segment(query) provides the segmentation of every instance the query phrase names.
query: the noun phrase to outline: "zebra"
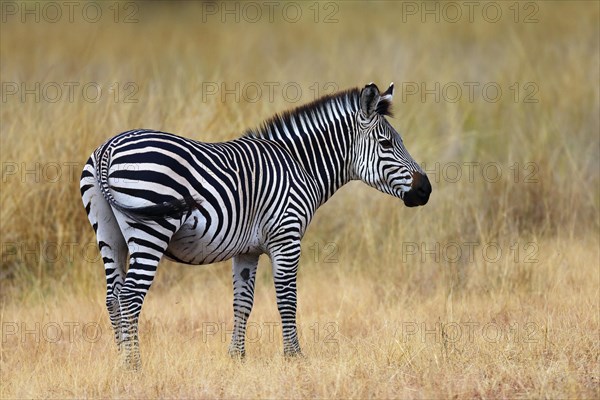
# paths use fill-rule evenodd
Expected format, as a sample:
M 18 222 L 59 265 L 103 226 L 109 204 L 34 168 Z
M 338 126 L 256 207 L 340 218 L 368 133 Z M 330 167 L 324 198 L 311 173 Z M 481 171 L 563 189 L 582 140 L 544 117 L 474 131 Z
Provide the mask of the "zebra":
M 81 195 L 89 221 L 93 228 L 106 273 L 106 304 L 118 348 L 126 368 L 139 369 L 141 365 L 138 332 L 138 321 L 144 298 L 152 283 L 160 260 L 165 257 L 180 263 L 200 265 L 233 259 L 233 314 L 234 326 L 228 352 L 233 357 L 244 358 L 246 325 L 253 306 L 256 271 L 260 254 L 267 254 L 271 260 L 277 305 L 282 324 L 284 356 L 301 355 L 296 325 L 297 293 L 296 281 L 302 238 L 316 211 L 342 186 L 352 180 L 360 180 L 380 191 L 399 198 L 409 207 L 425 205 L 428 201 L 432 188 L 427 176 L 406 150 L 400 135 L 385 118 L 390 115 L 394 88 L 393 82 L 383 94 L 373 82 L 362 88 L 356 88 L 325 96 L 299 108 L 276 115 L 237 139 L 218 143 L 199 142 L 164 132 L 148 129 L 130 130 L 114 136 L 94 151 L 83 168 L 80 184 Z

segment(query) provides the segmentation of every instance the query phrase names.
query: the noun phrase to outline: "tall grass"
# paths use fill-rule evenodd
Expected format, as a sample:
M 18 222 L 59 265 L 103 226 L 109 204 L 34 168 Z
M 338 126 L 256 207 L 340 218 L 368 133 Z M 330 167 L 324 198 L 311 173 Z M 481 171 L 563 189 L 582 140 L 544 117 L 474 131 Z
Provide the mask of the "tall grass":
M 33 347 L 11 334 L 2 344 L 2 397 L 158 396 L 291 397 L 303 396 L 378 397 L 537 397 L 598 396 L 598 288 L 600 181 L 599 4 L 566 2 L 538 3 L 537 23 L 515 23 L 509 3 L 499 3 L 505 16 L 493 24 L 476 14 L 474 22 L 421 22 L 421 16 L 404 16 L 402 3 L 338 3 L 337 23 L 315 23 L 308 4 L 301 6 L 305 16 L 297 24 L 282 20 L 236 23 L 205 14 L 205 2 L 171 5 L 139 2 L 138 23 L 115 23 L 108 17 L 93 25 L 77 17 L 73 23 L 22 23 L 16 16 L 1 25 L 0 43 L 3 98 L 0 116 L 2 174 L 0 212 L 2 253 L 0 266 L 3 336 L 7 322 L 100 321 L 104 333 L 97 343 L 41 343 Z M 203 321 L 231 321 L 229 264 L 196 268 L 163 262 L 142 314 L 142 350 L 147 370 L 132 381 L 110 370 L 114 356 L 103 300 L 104 273 L 79 196 L 78 173 L 92 150 L 113 134 L 137 127 L 161 129 L 205 141 L 230 140 L 273 114 L 314 99 L 316 94 L 363 85 L 373 80 L 383 89 L 392 80 L 396 85 L 394 124 L 412 155 L 428 170 L 434 189 L 428 205 L 414 210 L 357 182 L 349 184 L 318 212 L 304 239 L 299 281 L 300 322 L 306 333 L 313 322 L 335 322 L 336 346 L 304 339 L 310 359 L 293 365 L 274 358 L 279 342 L 262 340 L 249 347 L 251 362 L 241 366 L 224 360 L 225 344 L 219 340 L 199 341 Z M 458 345 L 433 336 L 399 340 L 398 329 L 408 322 L 447 323 L 459 321 L 496 321 L 504 327 L 533 321 L 537 342 L 491 343 L 481 336 Z M 47 96 L 8 94 L 6 83 L 41 87 L 54 81 L 66 91 L 65 82 L 96 83 L 103 89 L 99 101 L 90 102 L 76 89 L 74 99 L 49 102 Z M 251 321 L 277 321 L 268 261 L 264 256 L 259 271 L 256 306 Z M 482 87 L 490 82 L 503 90 L 497 102 L 483 97 Z M 409 94 L 415 87 L 433 90 L 439 82 L 438 95 Z M 221 84 L 233 89 L 238 81 L 241 89 L 223 100 Z M 303 90 L 296 102 L 294 90 L 281 91 L 288 82 Z M 468 82 L 476 83 L 473 100 L 468 98 Z M 257 101 L 252 98 L 256 84 L 263 90 Z M 220 91 L 213 96 L 206 90 L 215 83 Z M 272 99 L 265 83 L 276 83 Z M 274 371 L 257 378 L 256 369 Z M 320 19 L 329 10 L 320 2 Z M 463 93 L 452 101 L 457 85 Z M 518 3 L 523 17 L 526 3 Z M 67 374 L 77 385 L 65 383 Z

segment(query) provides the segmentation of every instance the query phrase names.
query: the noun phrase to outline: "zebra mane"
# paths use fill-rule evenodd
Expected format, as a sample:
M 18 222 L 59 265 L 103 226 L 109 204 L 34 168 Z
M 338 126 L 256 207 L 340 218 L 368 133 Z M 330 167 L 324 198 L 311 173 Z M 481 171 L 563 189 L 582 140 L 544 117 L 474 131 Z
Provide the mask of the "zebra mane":
M 359 107 L 359 103 L 361 88 L 354 88 L 324 96 L 313 101 L 290 110 L 278 113 L 266 120 L 257 128 L 253 129 L 249 129 L 244 133 L 243 137 L 268 138 L 271 131 L 278 126 L 284 125 L 289 127 L 293 118 L 297 116 L 308 115 L 315 111 L 324 109 L 330 102 L 335 101 L 342 104 L 347 110 L 355 110 Z M 386 106 L 385 111 L 389 110 Z

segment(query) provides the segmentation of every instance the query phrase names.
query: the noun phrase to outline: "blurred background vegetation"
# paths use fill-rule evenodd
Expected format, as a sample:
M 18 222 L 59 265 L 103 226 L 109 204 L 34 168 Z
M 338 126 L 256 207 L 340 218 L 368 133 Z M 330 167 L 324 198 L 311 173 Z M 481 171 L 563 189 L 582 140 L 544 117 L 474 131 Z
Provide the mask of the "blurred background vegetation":
M 0 2 L 0 161 L 0 303 L 3 340 L 0 349 L 0 398 L 165 397 L 316 398 L 599 398 L 599 394 L 600 138 L 600 6 L 598 2 L 394 2 L 390 1 L 258 2 Z M 409 151 L 428 172 L 434 190 L 427 206 L 413 209 L 356 181 L 348 184 L 318 212 L 305 237 L 299 277 L 299 325 L 307 360 L 291 364 L 278 357 L 281 336 L 248 344 L 249 360 L 239 365 L 226 357 L 226 339 L 202 340 L 204 322 L 231 328 L 231 264 L 187 268 L 164 260 L 144 305 L 140 326 L 144 372 L 135 378 L 115 368 L 116 352 L 104 303 L 104 270 L 79 195 L 79 173 L 91 152 L 113 134 L 140 127 L 169 131 L 207 142 L 233 139 L 270 116 L 334 91 L 363 86 L 373 80 L 382 90 L 395 81 L 393 126 L 400 132 Z M 31 328 L 69 322 L 99 326 L 103 333 L 98 342 L 36 340 Z M 268 257 L 261 257 L 252 324 L 278 321 Z M 493 341 L 481 334 L 449 343 L 443 324 L 491 324 L 517 340 Z M 315 326 L 336 328 L 335 342 L 331 345 L 309 337 Z M 428 330 L 402 341 L 405 324 Z M 4 327 L 23 329 L 9 334 Z
M 319 250 L 331 242 L 340 268 L 376 273 L 399 268 L 429 277 L 446 270 L 457 270 L 448 284 L 460 287 L 488 282 L 478 266 L 464 256 L 449 264 L 422 253 L 421 245 L 443 247 L 451 243 L 500 243 L 504 258 L 516 259 L 507 271 L 511 273 L 536 264 L 522 264 L 527 244 L 535 243 L 535 259 L 543 261 L 554 250 L 543 239 L 599 242 L 599 80 L 598 3 L 566 2 L 479 3 L 472 11 L 459 3 L 460 16 L 444 3 L 398 2 L 352 2 L 278 3 L 271 9 L 263 3 L 161 2 L 123 3 L 78 3 L 71 18 L 64 8 L 57 22 L 52 10 L 38 3 L 39 15 L 23 13 L 23 3 L 4 11 L 1 40 L 2 101 L 1 118 L 1 268 L 2 296 L 31 287 L 53 288 L 55 282 L 100 290 L 103 273 L 79 196 L 78 173 L 91 151 L 109 137 L 123 130 L 144 127 L 177 133 L 202 141 L 231 140 L 276 112 L 287 110 L 326 93 L 376 82 L 382 90 L 393 80 L 396 84 L 393 125 L 400 131 L 410 152 L 429 172 L 434 191 L 427 207 L 406 210 L 399 201 L 353 182 L 320 210 L 305 238 L 303 274 L 324 266 Z M 187 270 L 173 267 L 163 282 L 179 279 Z M 414 242 L 420 246 L 417 256 L 405 254 Z M 410 281 L 418 290 L 421 281 Z M 521 254 L 509 249 L 516 244 Z

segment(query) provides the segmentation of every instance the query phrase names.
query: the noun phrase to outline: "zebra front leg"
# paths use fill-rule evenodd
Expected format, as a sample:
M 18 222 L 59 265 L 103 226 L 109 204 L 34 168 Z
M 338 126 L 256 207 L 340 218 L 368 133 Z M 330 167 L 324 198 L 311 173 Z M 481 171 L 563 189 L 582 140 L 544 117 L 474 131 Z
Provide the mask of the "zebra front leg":
M 233 333 L 229 349 L 230 356 L 237 358 L 245 358 L 245 343 L 246 325 L 253 306 L 254 297 L 255 277 L 258 263 L 259 255 L 251 254 L 245 254 L 233 257 L 233 301 L 234 323 Z
M 277 300 L 277 305 L 280 315 L 282 323 L 283 339 L 284 356 L 294 356 L 301 355 L 301 351 L 298 338 L 296 322 L 297 294 L 296 284 L 298 265 L 300 254 L 300 239 L 282 245 L 276 249 L 271 251 L 271 257 L 274 282 Z

